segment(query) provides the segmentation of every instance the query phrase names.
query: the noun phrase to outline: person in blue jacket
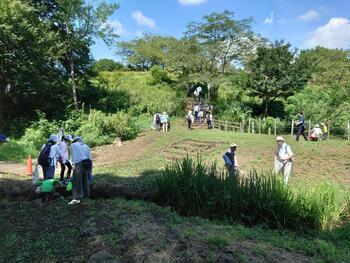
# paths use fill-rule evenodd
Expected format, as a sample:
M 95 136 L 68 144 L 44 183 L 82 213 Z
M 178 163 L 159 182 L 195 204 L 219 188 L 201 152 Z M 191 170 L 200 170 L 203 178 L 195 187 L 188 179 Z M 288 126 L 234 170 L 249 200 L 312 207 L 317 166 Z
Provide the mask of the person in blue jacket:
M 303 114 L 304 113 L 300 111 L 299 113 L 298 111 L 298 118 L 299 118 L 297 123 L 296 124 L 297 130 L 296 137 L 296 141 L 300 141 L 299 140 L 300 135 L 304 135 L 303 136 L 306 142 L 307 140 L 308 142 L 308 139 L 304 132 L 305 130 L 305 126 L 304 124 L 305 120 Z
M 223 156 L 224 161 L 226 166 L 228 170 L 231 175 L 236 175 L 238 170 L 238 165 L 236 153 L 237 148 L 237 144 L 233 143 L 230 146 L 230 148 Z

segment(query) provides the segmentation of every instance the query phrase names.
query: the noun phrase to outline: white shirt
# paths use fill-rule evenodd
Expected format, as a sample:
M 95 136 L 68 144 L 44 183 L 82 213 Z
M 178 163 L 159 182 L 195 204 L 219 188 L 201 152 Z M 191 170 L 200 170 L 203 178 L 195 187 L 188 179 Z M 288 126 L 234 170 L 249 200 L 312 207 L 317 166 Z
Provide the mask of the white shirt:
M 284 144 L 280 147 L 278 146 L 276 150 L 276 160 L 283 163 L 289 162 L 293 161 L 291 159 L 285 160 L 281 160 L 281 158 L 285 158 L 293 156 L 293 153 L 290 146 L 285 143 L 282 143 Z
M 199 106 L 197 105 L 194 106 L 194 111 L 197 112 L 199 111 Z
M 59 149 L 60 159 L 62 163 L 66 163 L 67 162 L 69 158 L 68 153 L 68 149 L 67 145 L 65 141 L 61 141 L 58 146 Z
M 323 133 L 321 129 L 319 128 L 314 128 L 312 134 L 312 136 L 317 138 L 321 137 Z
M 89 148 L 85 143 L 79 141 L 71 144 L 70 148 L 71 150 L 72 164 L 75 165 L 80 162 L 87 159 L 92 160 L 91 152 Z

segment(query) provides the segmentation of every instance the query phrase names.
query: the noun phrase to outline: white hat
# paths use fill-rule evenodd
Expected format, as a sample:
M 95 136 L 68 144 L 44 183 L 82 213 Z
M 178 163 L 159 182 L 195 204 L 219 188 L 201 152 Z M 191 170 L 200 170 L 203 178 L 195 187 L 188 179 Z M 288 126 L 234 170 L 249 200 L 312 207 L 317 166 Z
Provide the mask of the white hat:
M 51 136 L 50 134 L 49 141 L 51 141 L 57 143 L 58 139 L 57 140 L 57 135 L 53 134 Z
M 74 137 L 73 135 L 72 141 L 74 142 L 78 141 L 82 141 L 81 137 L 80 137 L 76 135 Z
M 276 139 L 277 143 L 279 141 L 284 141 L 284 138 L 281 136 L 277 136 Z
M 232 148 L 233 147 L 237 147 L 237 144 L 233 143 L 229 146 Z
M 67 140 L 72 141 L 72 136 L 68 134 L 66 135 L 65 136 L 64 134 L 63 139 Z
M 164 111 L 163 114 L 164 115 L 167 113 Z
M 319 128 L 320 127 L 318 123 L 317 125 L 316 123 L 315 128 Z

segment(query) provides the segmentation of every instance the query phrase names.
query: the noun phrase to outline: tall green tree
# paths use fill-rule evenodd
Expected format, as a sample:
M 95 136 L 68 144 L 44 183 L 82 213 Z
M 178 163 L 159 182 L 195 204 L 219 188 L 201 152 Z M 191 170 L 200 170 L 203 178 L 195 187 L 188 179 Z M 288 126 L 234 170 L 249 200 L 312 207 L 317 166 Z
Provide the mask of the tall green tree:
M 260 98 L 263 106 L 263 115 L 266 116 L 269 114 L 269 105 L 278 99 L 284 99 L 293 95 L 304 88 L 311 75 L 310 64 L 308 60 L 303 57 L 298 56 L 296 51 L 291 51 L 291 45 L 282 41 L 276 42 L 269 47 L 262 47 L 258 48 L 256 58 L 249 63 L 247 69 L 249 73 L 248 89 L 249 89 L 251 95 L 256 96 Z

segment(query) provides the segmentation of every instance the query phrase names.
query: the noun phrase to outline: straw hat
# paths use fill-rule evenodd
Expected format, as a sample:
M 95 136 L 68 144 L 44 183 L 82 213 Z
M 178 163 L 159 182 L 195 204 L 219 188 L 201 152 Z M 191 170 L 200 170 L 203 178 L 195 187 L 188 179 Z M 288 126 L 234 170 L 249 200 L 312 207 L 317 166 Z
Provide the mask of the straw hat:
M 279 141 L 284 141 L 284 138 L 281 136 L 277 136 L 276 139 L 277 143 Z
M 230 148 L 237 147 L 237 144 L 233 143 L 229 146 L 232 147 Z

